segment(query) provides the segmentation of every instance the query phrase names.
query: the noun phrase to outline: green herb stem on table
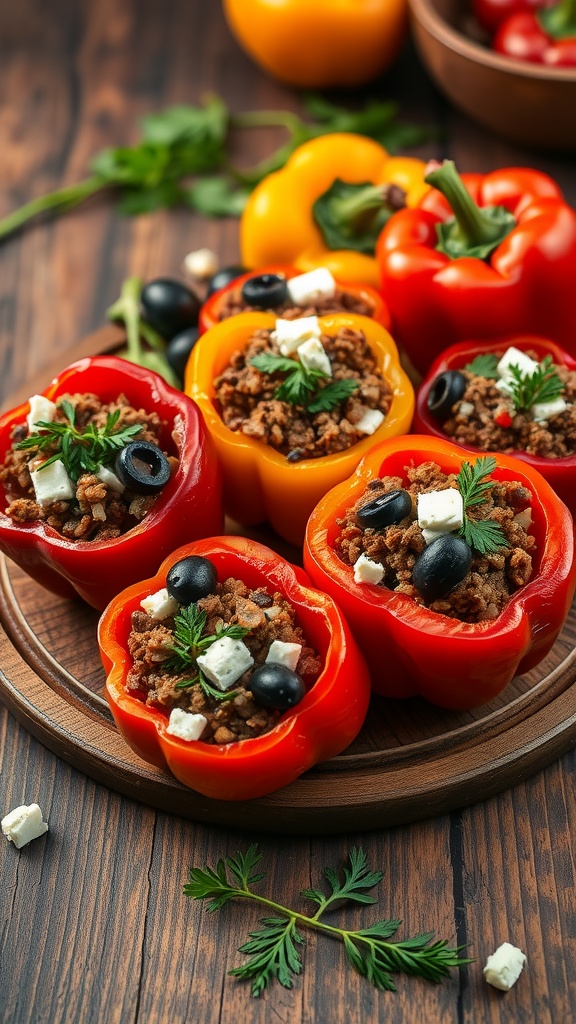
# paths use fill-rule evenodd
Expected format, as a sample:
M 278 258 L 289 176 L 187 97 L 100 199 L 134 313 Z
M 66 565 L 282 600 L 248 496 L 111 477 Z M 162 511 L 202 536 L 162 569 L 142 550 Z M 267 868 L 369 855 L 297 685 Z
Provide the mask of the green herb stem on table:
M 130 277 L 123 282 L 120 298 L 106 311 L 109 319 L 122 322 L 126 328 L 127 348 L 118 354 L 129 361 L 158 373 L 172 386 L 179 389 L 180 384 L 166 357 L 166 342 L 140 315 L 140 298 L 142 290 L 142 280 L 137 277 Z M 142 344 L 143 339 L 148 347 Z

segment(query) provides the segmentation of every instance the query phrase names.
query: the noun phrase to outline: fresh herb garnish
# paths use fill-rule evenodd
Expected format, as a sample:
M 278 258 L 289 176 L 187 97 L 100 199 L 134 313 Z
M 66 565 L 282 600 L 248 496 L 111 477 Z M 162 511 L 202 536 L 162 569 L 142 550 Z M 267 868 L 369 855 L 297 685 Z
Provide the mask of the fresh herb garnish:
M 141 318 L 140 309 L 140 298 L 142 290 L 142 280 L 136 276 L 125 280 L 122 285 L 120 297 L 106 312 L 109 319 L 122 322 L 126 330 L 127 348 L 118 354 L 132 363 L 146 367 L 161 375 L 171 386 L 179 388 L 181 384 L 166 358 L 166 342 L 151 325 Z M 146 343 L 146 347 L 142 345 L 142 341 Z
M 517 412 L 529 411 L 534 404 L 552 401 L 558 397 L 564 389 L 564 385 L 554 368 L 552 357 L 548 354 L 538 365 L 532 374 L 523 373 L 517 365 L 513 364 L 509 367 L 510 378 L 508 382 L 512 401 Z
M 242 639 L 250 630 L 237 624 L 222 626 L 215 634 L 203 635 L 207 620 L 207 614 L 198 608 L 197 604 L 193 603 L 178 610 L 175 617 L 173 630 L 174 642 L 170 647 L 173 656 L 165 663 L 166 670 L 175 674 L 186 673 L 191 667 L 196 670 L 193 676 L 179 681 L 176 685 L 176 689 L 187 689 L 199 684 L 207 695 L 221 701 L 229 700 L 236 696 L 237 691 L 224 692 L 212 687 L 198 667 L 196 661 L 197 657 L 216 641 L 226 636 L 235 639 Z
M 297 927 L 312 929 L 342 941 L 351 966 L 378 989 L 396 991 L 392 974 L 401 972 L 422 977 L 437 984 L 449 975 L 449 970 L 474 961 L 457 956 L 463 947 L 449 948 L 444 940 L 433 942 L 434 932 L 424 933 L 402 941 L 388 942 L 402 922 L 398 920 L 381 920 L 361 930 L 349 930 L 326 924 L 320 917 L 338 900 L 371 905 L 378 901 L 367 892 L 381 882 L 383 872 L 369 870 L 363 849 L 351 848 L 342 881 L 331 867 L 324 868 L 324 874 L 330 888 L 328 896 L 318 887 L 301 891 L 301 896 L 315 904 L 317 909 L 313 916 L 306 916 L 252 891 L 251 886 L 265 877 L 264 872 L 256 871 L 262 857 L 255 844 L 245 852 L 219 860 L 215 870 L 209 867 L 190 869 L 190 882 L 183 887 L 185 895 L 194 899 L 209 899 L 208 912 L 219 911 L 234 898 L 254 900 L 279 915 L 262 919 L 260 929 L 249 933 L 249 941 L 239 947 L 239 951 L 251 957 L 247 963 L 230 971 L 232 976 L 251 980 L 251 994 L 258 998 L 273 979 L 289 990 L 302 970 L 302 959 L 298 947 L 306 943 Z
M 42 429 L 41 433 L 37 432 L 30 434 L 16 445 L 17 450 L 34 449 L 42 451 L 56 447 L 54 451 L 37 469 L 41 470 L 58 460 L 62 461 L 69 477 L 76 483 L 83 473 L 95 473 L 101 466 L 105 466 L 113 462 L 119 450 L 125 447 L 143 429 L 141 424 L 133 424 L 117 428 L 120 409 L 108 414 L 104 426 L 98 427 L 91 423 L 82 431 L 77 430 L 75 426 L 76 413 L 73 405 L 64 399 L 58 406 L 68 422 L 54 421 L 39 421 L 34 425 Z
M 489 554 L 494 552 L 499 548 L 508 545 L 505 536 L 500 526 L 491 519 L 472 519 L 466 514 L 468 508 L 482 504 L 486 501 L 486 495 L 492 486 L 492 481 L 484 479 L 492 473 L 496 466 L 496 460 L 490 456 L 481 456 L 473 465 L 465 461 L 456 479 L 457 486 L 462 496 L 464 509 L 464 520 L 462 528 L 459 532 L 469 546 L 474 549 L 480 554 Z
M 329 375 L 320 370 L 308 369 L 299 361 L 269 353 L 261 353 L 250 360 L 251 364 L 263 373 L 288 373 L 287 378 L 276 388 L 275 397 L 290 404 L 303 406 L 311 413 L 330 410 L 348 398 L 358 388 L 359 383 L 356 379 L 346 378 L 333 382 Z M 324 380 L 329 382 L 322 387 Z
M 497 356 L 492 353 L 484 353 L 476 356 L 473 361 L 465 365 L 464 369 L 472 374 L 490 379 L 496 379 L 498 376 L 497 366 L 499 361 Z

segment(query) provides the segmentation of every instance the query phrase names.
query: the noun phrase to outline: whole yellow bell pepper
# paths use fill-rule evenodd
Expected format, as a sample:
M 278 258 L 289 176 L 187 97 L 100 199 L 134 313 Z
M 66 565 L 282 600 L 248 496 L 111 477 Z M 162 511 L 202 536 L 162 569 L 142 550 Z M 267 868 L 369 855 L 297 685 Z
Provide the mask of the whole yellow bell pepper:
M 250 269 L 277 263 L 291 264 L 303 272 L 322 266 L 327 267 L 337 279 L 379 287 L 380 277 L 371 242 L 366 252 L 356 249 L 355 229 L 361 232 L 372 216 L 377 217 L 383 208 L 382 186 L 397 186 L 405 192 L 405 203 L 414 207 L 429 188 L 424 182 L 425 162 L 415 158 L 389 155 L 381 145 L 365 136 L 348 133 L 333 133 L 308 141 L 296 149 L 282 169 L 267 176 L 252 192 L 241 218 L 240 237 L 242 263 Z M 330 209 L 340 224 L 341 248 L 328 243 L 315 218 L 315 204 L 331 190 L 337 180 L 351 186 L 352 195 L 330 199 Z
M 224 0 L 224 11 L 230 28 L 239 43 L 258 65 L 272 76 L 291 85 L 309 88 L 361 85 L 374 79 L 394 61 L 405 38 L 407 25 L 407 0 Z
M 215 400 L 214 380 L 226 368 L 235 352 L 244 348 L 258 329 L 274 330 L 276 318 L 268 313 L 246 312 L 222 321 L 202 335 L 194 347 L 186 369 L 184 390 L 199 406 L 209 433 L 212 437 L 223 472 L 225 512 L 240 523 L 249 526 L 268 521 L 280 537 L 293 544 L 302 545 L 307 520 L 318 500 L 337 483 L 348 477 L 368 450 L 383 439 L 407 433 L 410 429 L 414 408 L 414 390 L 400 363 L 396 345 L 387 330 L 374 320 L 363 316 L 340 313 L 318 318 L 321 331 L 332 336 L 343 326 L 362 331 L 382 373 L 393 391 L 392 403 L 384 420 L 372 435 L 368 435 L 347 449 L 332 455 L 292 462 L 270 445 L 239 432 L 230 430 L 223 422 Z

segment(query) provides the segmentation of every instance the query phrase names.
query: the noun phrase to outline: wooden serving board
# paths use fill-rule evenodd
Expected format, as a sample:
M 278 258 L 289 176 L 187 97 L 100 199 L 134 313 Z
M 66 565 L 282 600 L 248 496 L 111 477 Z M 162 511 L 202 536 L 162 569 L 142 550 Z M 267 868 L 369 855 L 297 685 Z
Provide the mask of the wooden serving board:
M 552 762 L 576 743 L 576 601 L 556 645 L 548 658 L 529 674 L 517 678 L 497 700 L 473 712 L 453 713 L 435 708 L 420 700 L 392 701 L 374 697 L 363 731 L 345 753 L 315 768 L 284 789 L 259 800 L 235 803 L 210 800 L 184 787 L 171 776 L 143 762 L 126 745 L 116 730 L 103 693 L 104 677 L 96 637 L 98 613 L 79 601 L 68 601 L 49 595 L 7 559 L 0 558 L 0 696 L 23 726 L 65 761 L 115 790 L 160 809 L 195 820 L 241 828 L 282 833 L 331 833 L 394 825 L 436 815 L 498 793 Z M 82 343 L 74 357 L 112 350 L 119 343 L 119 331 L 107 327 Z M 9 403 L 14 406 L 42 387 L 61 366 L 35 380 Z M 259 531 L 259 538 L 274 546 L 274 538 Z M 291 556 L 284 543 L 276 543 L 282 554 Z

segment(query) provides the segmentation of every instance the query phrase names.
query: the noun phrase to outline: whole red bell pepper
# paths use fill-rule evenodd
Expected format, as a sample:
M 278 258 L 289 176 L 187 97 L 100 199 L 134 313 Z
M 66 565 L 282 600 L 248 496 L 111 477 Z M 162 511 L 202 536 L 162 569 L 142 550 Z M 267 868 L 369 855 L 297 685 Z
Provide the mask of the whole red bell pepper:
M 154 577 L 134 585 L 116 597 L 104 613 L 99 624 L 99 646 L 107 675 L 106 692 L 117 727 L 131 748 L 146 761 L 171 772 L 186 785 L 212 799 L 241 800 L 261 797 L 288 784 L 318 762 L 344 751 L 361 729 L 370 700 L 370 684 L 366 664 L 339 609 L 329 596 L 312 589 L 306 574 L 260 543 L 240 537 L 225 536 L 198 541 L 181 548 L 167 557 Z M 140 609 L 140 600 L 163 587 L 171 565 L 191 554 L 207 558 L 215 565 L 220 583 L 230 577 L 244 581 L 250 587 L 279 591 L 297 612 L 298 621 L 309 643 L 323 659 L 323 670 L 303 698 L 293 709 L 283 713 L 276 726 L 264 735 L 221 746 L 184 740 L 167 733 L 168 717 L 166 711 L 151 707 L 126 690 L 125 682 L 131 664 L 127 648 L 132 612 Z
M 480 25 L 493 35 L 502 23 L 513 15 L 531 13 L 543 8 L 551 6 L 554 0 L 472 0 L 472 9 Z
M 247 272 L 214 293 L 205 301 L 201 308 L 199 318 L 199 331 L 203 333 L 221 321 L 221 311 L 231 293 L 240 292 L 244 283 L 251 278 L 263 274 L 279 274 L 288 280 L 303 273 L 295 267 L 282 265 L 274 265 Z M 356 299 L 366 303 L 373 309 L 369 315 L 387 329 L 390 329 L 390 316 L 381 296 L 374 287 L 367 285 L 337 281 L 338 286 Z
M 564 202 L 556 184 L 542 172 L 523 168 L 505 168 L 485 175 L 465 174 L 460 179 L 452 162 L 445 160 L 442 166 L 431 165 L 425 180 L 433 186 L 414 209 L 401 210 L 392 216 L 380 236 L 377 247 L 383 294 L 392 316 L 393 333 L 419 371 L 424 374 L 438 354 L 449 345 L 471 338 L 486 340 L 516 334 L 531 334 L 549 338 L 576 355 L 576 318 L 573 314 L 573 284 L 576 261 L 576 212 Z
M 160 441 L 166 453 L 179 457 L 178 467 L 143 520 L 117 539 L 88 542 L 70 542 L 43 522 L 17 523 L 0 511 L 0 550 L 43 586 L 61 596 L 72 598 L 78 595 L 95 608 L 102 610 L 116 593 L 145 574 L 154 572 L 160 562 L 175 545 L 222 529 L 221 477 L 215 453 L 198 409 L 192 400 L 169 385 L 156 373 L 113 356 L 80 359 L 68 367 L 52 381 L 42 394 L 54 401 L 68 393 L 94 393 L 105 402 L 114 401 L 122 393 L 134 407 L 157 412 L 166 423 Z M 26 421 L 30 406 L 27 402 L 0 417 L 0 462 L 12 446 L 12 429 Z M 0 494 L 4 508 L 7 503 L 3 486 L 0 482 Z
M 364 458 L 353 476 L 325 495 L 309 518 L 304 549 L 304 565 L 313 583 L 338 602 L 368 662 L 374 692 L 389 697 L 421 696 L 442 707 L 459 710 L 477 707 L 494 698 L 516 675 L 530 670 L 546 656 L 559 634 L 570 607 L 576 583 L 572 516 L 545 480 L 533 467 L 508 456 L 496 455 L 495 479 L 517 480 L 532 492 L 531 506 L 536 549 L 533 575 L 529 582 L 514 593 L 498 617 L 477 623 L 467 623 L 436 613 L 403 594 L 373 584 L 355 584 L 353 568 L 340 560 L 333 543 L 340 529 L 338 522 L 364 492 L 369 480 L 388 475 L 406 477 L 406 467 L 433 460 L 447 473 L 458 473 L 464 461 L 474 462 L 476 457 L 447 441 L 415 435 L 382 442 Z
M 527 9 L 513 13 L 500 24 L 492 42 L 493 49 L 498 53 L 522 61 L 559 67 L 576 67 L 576 0 L 562 0 L 544 9 Z
M 576 360 L 558 346 L 546 339 L 533 337 L 515 337 L 487 343 L 480 343 L 475 341 L 463 342 L 448 348 L 438 356 L 425 378 L 418 392 L 413 427 L 414 432 L 448 440 L 441 424 L 428 408 L 428 397 L 434 380 L 442 373 L 452 370 L 460 370 L 481 354 L 492 353 L 502 355 L 511 345 L 523 352 L 534 353 L 539 362 L 549 355 L 554 364 L 567 367 L 571 371 L 576 371 Z M 560 458 L 547 458 L 519 450 L 512 453 L 517 458 L 539 471 L 569 508 L 573 516 L 576 516 L 576 455 Z M 468 445 L 459 445 L 467 450 L 478 453 L 481 449 Z

